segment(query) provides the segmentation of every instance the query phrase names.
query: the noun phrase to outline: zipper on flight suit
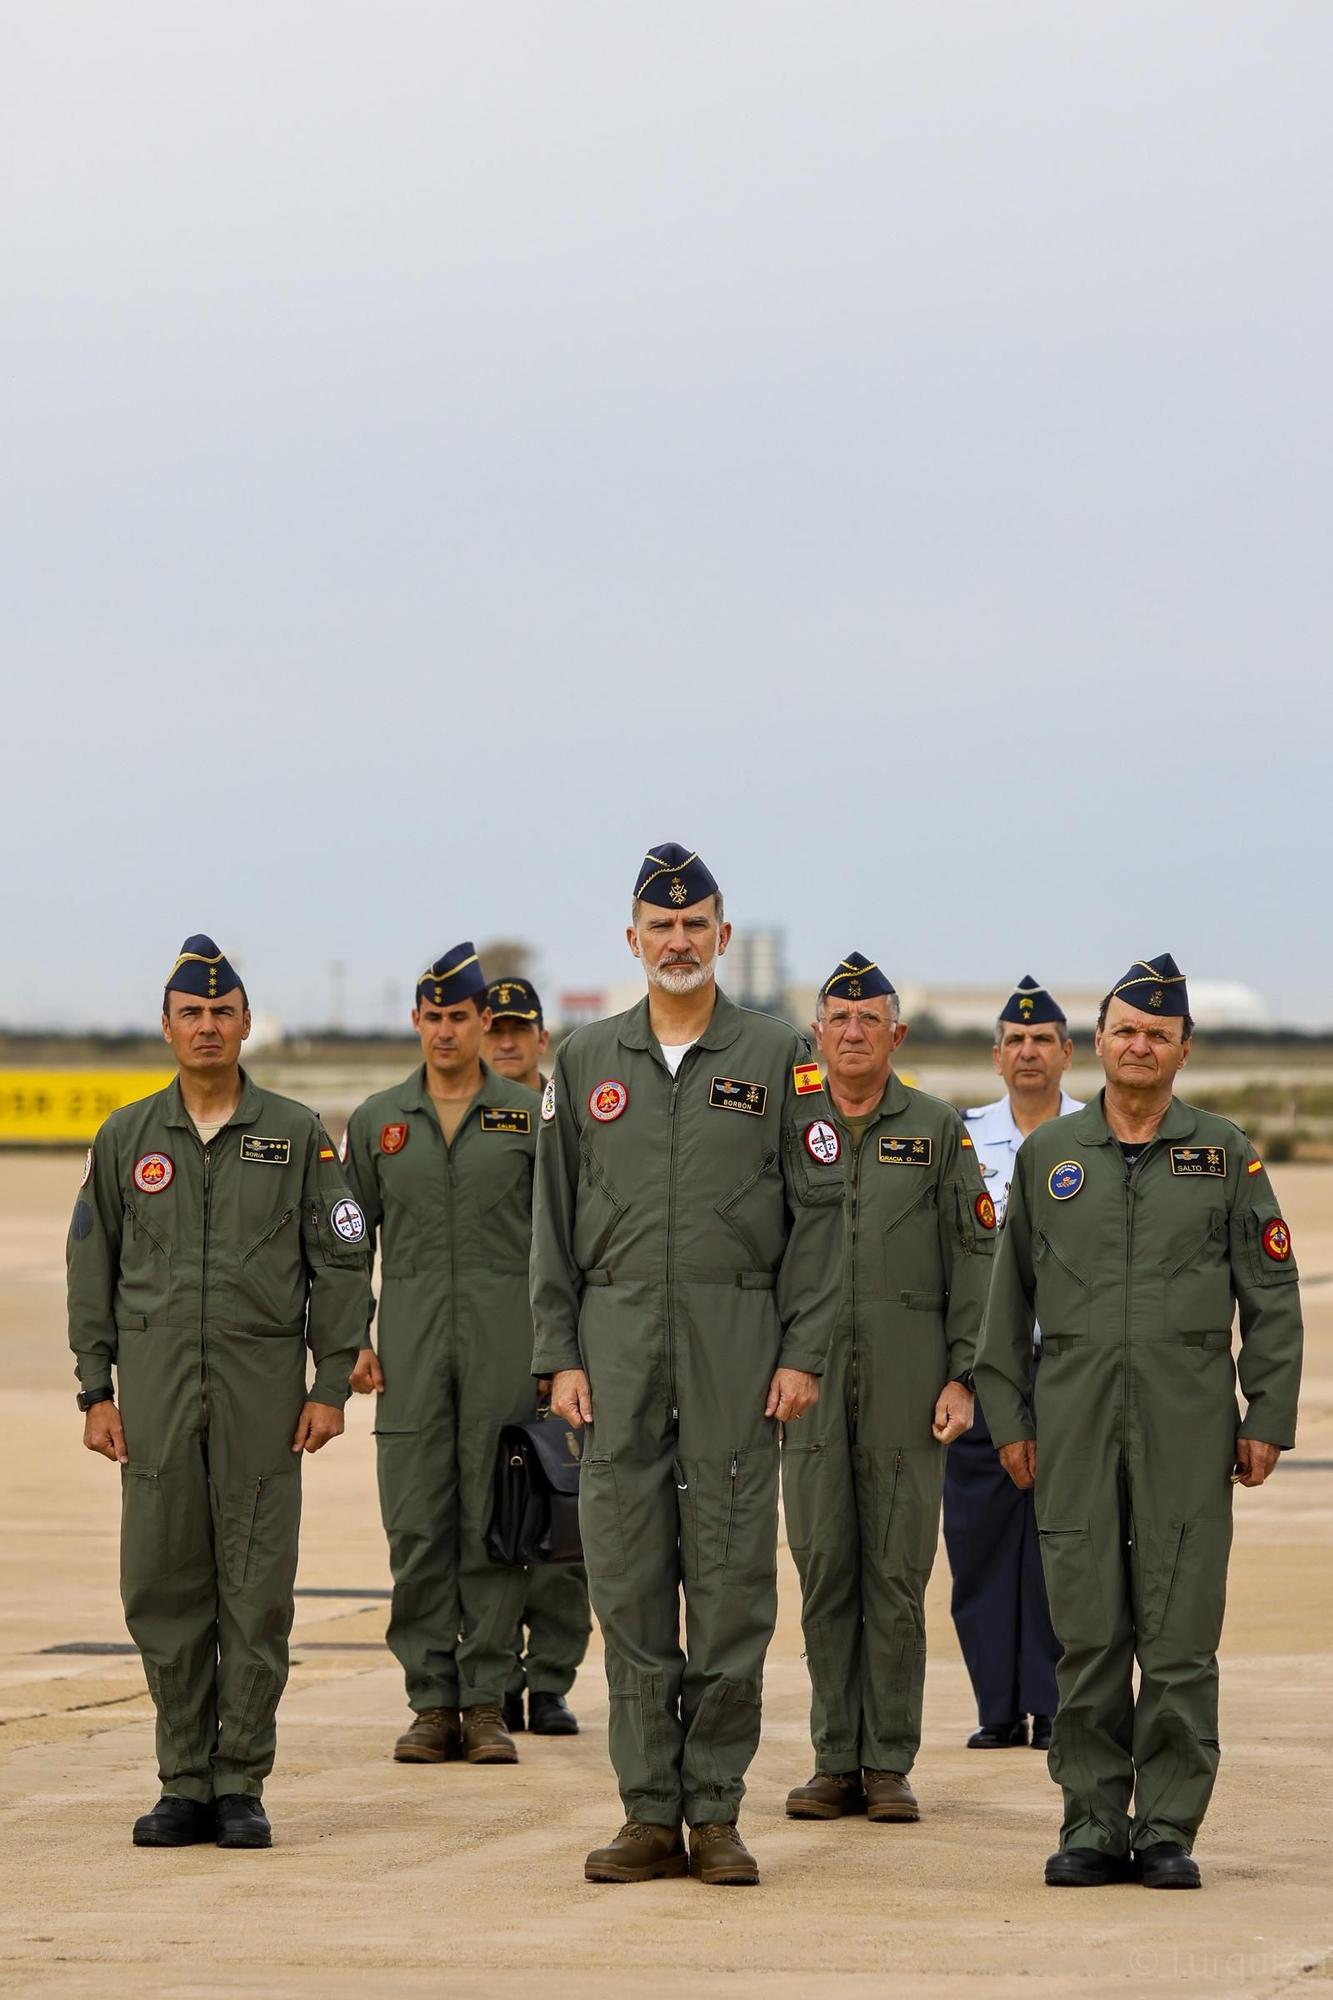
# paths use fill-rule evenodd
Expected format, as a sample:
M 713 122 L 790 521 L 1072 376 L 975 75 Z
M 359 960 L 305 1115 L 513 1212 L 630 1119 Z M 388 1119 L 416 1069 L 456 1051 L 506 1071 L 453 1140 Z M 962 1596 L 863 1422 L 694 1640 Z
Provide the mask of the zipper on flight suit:
M 1129 1401 L 1132 1383 L 1130 1364 L 1131 1295 L 1132 1291 L 1134 1207 L 1137 1197 L 1133 1179 L 1157 1141 L 1155 1137 L 1149 1141 L 1132 1164 L 1127 1163 L 1121 1153 L 1124 1195 L 1124 1236 L 1125 1242 L 1123 1282 L 1122 1353 L 1123 1382 L 1122 1387 L 1122 1421 L 1121 1425 L 1122 1457 L 1127 1456 Z
M 856 1326 L 856 1281 L 859 1221 L 859 1172 L 862 1149 L 870 1131 L 868 1127 L 858 1141 L 853 1152 L 851 1192 L 849 1312 L 850 1318 L 851 1403 L 851 1431 L 855 1443 L 859 1422 L 859 1354 Z
M 670 1414 L 673 1425 L 679 1427 L 678 1400 L 675 1375 L 674 1332 L 672 1313 L 671 1251 L 674 1214 L 676 1139 L 676 1108 L 681 1072 L 693 1051 L 687 1050 L 676 1073 L 672 1078 L 668 1112 L 669 1128 L 668 1176 L 665 1250 L 665 1305 L 666 1353 Z
M 201 1278 L 200 1357 L 200 1397 L 202 1425 L 206 1431 L 209 1419 L 207 1323 L 208 1303 L 208 1256 L 210 1231 L 212 1142 L 202 1147 L 203 1169 L 203 1200 Z

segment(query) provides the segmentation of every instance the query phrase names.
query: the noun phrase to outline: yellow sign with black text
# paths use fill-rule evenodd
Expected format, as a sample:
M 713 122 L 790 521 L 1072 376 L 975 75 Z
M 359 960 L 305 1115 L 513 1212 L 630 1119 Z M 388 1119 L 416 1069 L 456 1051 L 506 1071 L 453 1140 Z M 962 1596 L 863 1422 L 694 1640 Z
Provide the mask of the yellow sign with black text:
M 43 1144 L 90 1143 L 105 1118 L 114 1110 L 160 1090 L 171 1081 L 174 1070 L 76 1070 L 0 1069 L 0 1145 L 19 1143 Z

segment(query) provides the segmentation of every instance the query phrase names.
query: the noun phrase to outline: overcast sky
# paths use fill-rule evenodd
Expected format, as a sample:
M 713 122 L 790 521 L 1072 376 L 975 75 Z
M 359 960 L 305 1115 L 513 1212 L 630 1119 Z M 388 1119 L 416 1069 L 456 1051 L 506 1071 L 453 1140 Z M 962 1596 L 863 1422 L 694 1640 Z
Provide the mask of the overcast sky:
M 836 0 L 501 4 L 10 0 L 0 58 L 5 743 L 2 1021 L 116 1025 L 152 1018 L 181 937 L 202 928 L 240 956 L 256 1005 L 295 1023 L 329 1018 L 329 963 L 346 964 L 348 1019 L 369 1022 L 433 955 L 463 936 L 529 936 L 551 994 L 624 976 L 626 901 L 645 846 L 676 837 L 705 854 L 739 923 L 784 924 L 793 973 L 814 979 L 856 947 L 907 979 L 1109 983 L 1135 955 L 1170 949 L 1194 977 L 1245 979 L 1288 1018 L 1333 1021 L 1330 511 L 1333 12 L 1311 4 Z

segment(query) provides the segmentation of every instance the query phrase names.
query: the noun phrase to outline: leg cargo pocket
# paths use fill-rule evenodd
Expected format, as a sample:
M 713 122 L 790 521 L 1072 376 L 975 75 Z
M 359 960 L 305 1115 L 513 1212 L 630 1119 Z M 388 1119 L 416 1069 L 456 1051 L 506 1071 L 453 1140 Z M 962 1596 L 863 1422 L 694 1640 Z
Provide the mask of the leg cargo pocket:
M 622 1512 L 613 1460 L 584 1457 L 580 1473 L 579 1520 L 586 1567 L 593 1576 L 619 1576 L 625 1572 L 625 1557 Z

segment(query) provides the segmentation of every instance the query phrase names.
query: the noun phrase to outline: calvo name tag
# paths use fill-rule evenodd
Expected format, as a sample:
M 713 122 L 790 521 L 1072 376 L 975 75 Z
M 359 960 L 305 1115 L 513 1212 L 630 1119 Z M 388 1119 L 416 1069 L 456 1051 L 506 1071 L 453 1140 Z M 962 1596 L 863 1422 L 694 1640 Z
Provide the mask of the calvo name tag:
M 484 1108 L 480 1110 L 480 1127 L 483 1132 L 531 1135 L 531 1113 L 525 1108 L 506 1109 Z
M 240 1159 L 244 1162 L 271 1164 L 283 1166 L 289 1164 L 291 1153 L 291 1140 L 287 1138 L 270 1138 L 247 1133 L 242 1135 L 240 1145 Z

